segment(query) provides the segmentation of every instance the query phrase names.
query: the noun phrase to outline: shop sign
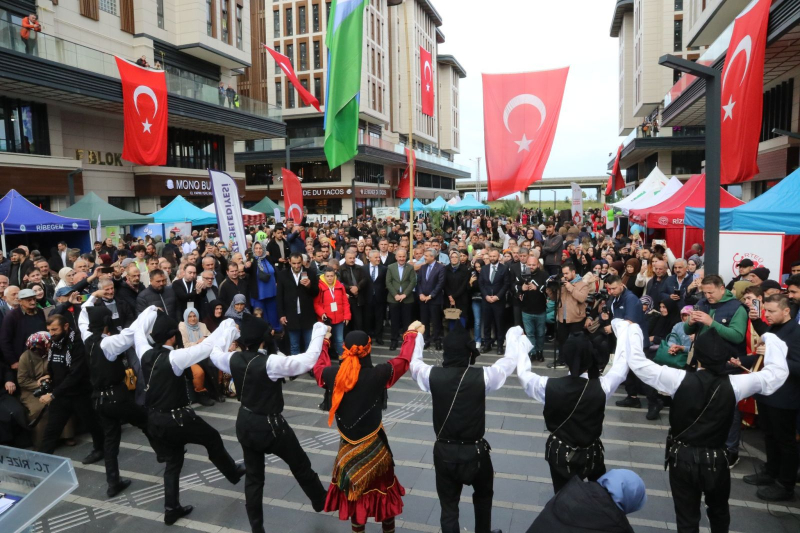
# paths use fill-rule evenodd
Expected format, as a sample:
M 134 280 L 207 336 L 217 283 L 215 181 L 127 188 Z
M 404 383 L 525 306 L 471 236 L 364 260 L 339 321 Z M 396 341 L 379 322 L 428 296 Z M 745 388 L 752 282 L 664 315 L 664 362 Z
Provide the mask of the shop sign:
M 343 188 L 317 188 L 309 189 L 303 188 L 303 198 L 340 198 L 352 194 L 352 190 Z M 283 190 L 280 190 L 280 197 L 284 196 Z
M 370 188 L 362 187 L 356 189 L 356 196 L 359 197 L 385 198 L 389 198 L 388 189 L 380 188 Z
M 196 179 L 188 179 L 170 178 L 165 181 L 166 188 L 171 191 L 173 190 L 185 195 L 196 196 L 212 196 L 212 186 L 210 180 Z
M 76 160 L 85 160 L 88 164 L 106 166 L 123 166 L 121 153 L 104 152 L 98 151 L 80 149 L 76 149 L 75 156 Z M 87 157 L 84 159 L 84 155 Z

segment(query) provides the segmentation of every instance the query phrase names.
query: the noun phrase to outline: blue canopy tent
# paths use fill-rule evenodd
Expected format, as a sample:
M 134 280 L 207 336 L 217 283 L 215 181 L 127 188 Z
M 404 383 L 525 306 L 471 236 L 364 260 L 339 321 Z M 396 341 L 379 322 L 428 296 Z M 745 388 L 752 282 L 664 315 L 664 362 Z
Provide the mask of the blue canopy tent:
M 426 211 L 444 211 L 449 204 L 439 195 L 434 201 L 426 205 L 422 208 Z
M 398 207 L 401 212 L 409 212 L 410 201 L 411 200 L 407 199 Z M 419 212 L 424 210 L 425 206 L 415 198 L 413 206 L 415 212 Z
M 189 202 L 181 196 L 177 196 L 174 200 L 160 210 L 150 215 L 156 223 L 169 224 L 179 222 L 190 222 L 194 226 L 210 225 L 217 224 L 217 218 L 215 214 L 207 212 Z
M 6 251 L 5 235 L 26 235 L 34 233 L 73 232 L 89 232 L 91 228 L 90 223 L 87 219 L 81 219 L 65 217 L 43 210 L 31 203 L 12 188 L 0 201 L 0 229 L 2 240 L 3 251 Z
M 488 210 L 489 206 L 482 203 L 477 200 L 471 195 L 467 195 L 462 201 L 454 205 L 448 205 L 445 209 L 450 212 L 456 211 L 477 210 Z

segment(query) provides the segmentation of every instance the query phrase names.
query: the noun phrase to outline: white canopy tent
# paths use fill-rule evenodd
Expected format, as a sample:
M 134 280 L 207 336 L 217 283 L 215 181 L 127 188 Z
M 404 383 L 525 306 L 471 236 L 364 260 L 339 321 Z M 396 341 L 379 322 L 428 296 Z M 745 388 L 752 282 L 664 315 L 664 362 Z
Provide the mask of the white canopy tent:
M 624 215 L 629 215 L 630 211 L 635 209 L 637 210 L 649 208 L 659 204 L 665 201 L 677 193 L 683 186 L 679 179 L 674 176 L 667 182 L 665 187 L 640 196 L 636 199 L 627 203 L 626 205 L 621 205 L 623 202 L 614 205 L 621 209 Z
M 659 195 L 662 190 L 667 186 L 669 180 L 658 167 L 655 167 L 647 177 L 633 192 L 617 203 L 611 204 L 616 208 L 621 210 L 627 215 L 629 209 L 631 209 L 633 204 L 637 204 L 637 202 Z
M 458 196 L 455 196 L 446 202 L 450 205 L 454 205 L 458 204 L 461 200 L 462 199 Z

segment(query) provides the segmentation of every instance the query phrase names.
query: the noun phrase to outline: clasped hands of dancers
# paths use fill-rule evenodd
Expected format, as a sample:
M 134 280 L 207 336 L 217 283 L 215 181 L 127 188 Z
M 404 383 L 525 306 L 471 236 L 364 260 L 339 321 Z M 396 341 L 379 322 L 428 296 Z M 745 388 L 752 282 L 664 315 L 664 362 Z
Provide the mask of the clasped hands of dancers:
M 266 454 L 274 454 L 286 462 L 316 511 L 337 511 L 340 519 L 350 521 L 353 532 L 362 532 L 369 517 L 381 523 L 384 533 L 394 532 L 396 516 L 402 514 L 404 489 L 395 475 L 393 457 L 382 421 L 388 390 L 409 370 L 419 389 L 432 395 L 435 482 L 441 506 L 442 533 L 459 532 L 459 503 L 463 485 L 472 485 L 476 533 L 498 533 L 490 528 L 494 476 L 489 443 L 484 439 L 486 394 L 500 389 L 515 369 L 526 395 L 544 404 L 545 425 L 550 433 L 544 448 L 556 495 L 542 510 L 529 532 L 632 531 L 625 515 L 641 508 L 646 500 L 644 484 L 635 473 L 625 470 L 606 471 L 601 436 L 606 401 L 631 370 L 645 383 L 673 397 L 666 463 L 673 491 L 679 532 L 698 531 L 701 497 L 705 492 L 712 532 L 728 531 L 730 478 L 724 445 L 737 401 L 754 394 L 768 395 L 776 391 L 787 379 L 786 344 L 771 333 L 762 337 L 766 347 L 765 364 L 759 373 L 728 376 L 723 367 L 732 355 L 713 329 L 697 337 L 694 355 L 703 370 L 689 372 L 656 365 L 644 356 L 641 328 L 630 322 L 615 318 L 613 328 L 618 340 L 613 365 L 605 375 L 590 379 L 588 373 L 593 361 L 591 344 L 580 336 L 570 338 L 563 351 L 570 374 L 554 379 L 532 373 L 529 355 L 531 344 L 518 326 L 507 331 L 505 355 L 490 366 L 473 366 L 479 354 L 466 331 L 459 325 L 444 338 L 442 366 L 430 366 L 423 361 L 424 325 L 414 321 L 405 334 L 399 355 L 382 364 L 372 363 L 370 337 L 361 330 L 347 334 L 339 366 L 330 365 L 330 327 L 316 323 L 306 352 L 292 357 L 275 352 L 270 324 L 247 313 L 238 327 L 230 318 L 202 342 L 189 348 L 175 349 L 178 322 L 151 306 L 128 328 L 112 336 L 107 315 L 87 302 L 81 313 L 81 331 L 87 350 L 94 389 L 114 392 L 125 379 L 120 354 L 134 346 L 145 382 L 145 410 L 122 395 L 104 404 L 105 460 L 110 497 L 131 484 L 118 476 L 119 423 L 129 421 L 143 429 L 160 462 L 164 462 L 165 523 L 170 525 L 193 510 L 179 502 L 179 480 L 187 442 L 206 447 L 211 462 L 235 485 L 245 475 L 246 509 L 253 533 L 264 533 L 262 504 Z M 329 426 L 335 418 L 341 441 L 327 492 L 284 416 L 283 381 L 310 371 L 323 391 Z M 231 374 L 240 404 L 235 431 L 244 453 L 244 464 L 236 464 L 224 447 L 221 435 L 192 409 L 183 375 L 185 369 L 208 357 L 217 368 Z M 240 350 L 231 351 L 235 340 Z

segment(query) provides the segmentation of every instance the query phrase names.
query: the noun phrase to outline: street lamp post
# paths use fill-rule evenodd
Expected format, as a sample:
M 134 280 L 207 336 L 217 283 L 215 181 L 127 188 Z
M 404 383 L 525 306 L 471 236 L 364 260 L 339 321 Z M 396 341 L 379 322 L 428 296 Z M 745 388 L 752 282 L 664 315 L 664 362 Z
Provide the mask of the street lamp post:
M 554 204 L 553 211 L 554 221 L 555 219 L 556 205 L 556 201 L 557 191 L 555 190 L 553 190 L 554 198 Z
M 659 60 L 660 65 L 703 78 L 706 82 L 706 96 L 705 175 L 706 200 L 705 213 L 705 249 L 704 268 L 706 274 L 719 274 L 720 196 L 721 179 L 720 181 L 721 123 L 720 117 L 721 97 L 720 71 L 671 55 L 664 55 Z

